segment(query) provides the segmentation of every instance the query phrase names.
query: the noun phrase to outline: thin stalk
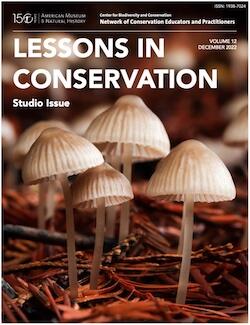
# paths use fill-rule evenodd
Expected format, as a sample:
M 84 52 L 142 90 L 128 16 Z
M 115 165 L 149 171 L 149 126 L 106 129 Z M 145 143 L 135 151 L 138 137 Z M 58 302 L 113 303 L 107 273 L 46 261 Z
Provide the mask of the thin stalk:
M 106 218 L 106 234 L 105 234 L 107 238 L 114 238 L 115 236 L 115 226 L 117 207 L 115 206 L 109 206 L 111 207 L 107 207 L 106 212 L 107 213 Z M 109 161 L 112 166 L 117 170 L 120 171 L 120 164 L 119 157 L 110 157 Z
M 130 208 L 130 202 L 128 201 L 121 205 L 120 225 L 119 234 L 119 241 L 123 240 L 128 236 L 129 232 L 129 226 L 130 220 L 129 216 Z M 125 175 L 131 184 L 132 172 L 132 144 L 124 144 L 123 159 L 123 171 L 124 177 Z
M 181 228 L 181 232 L 180 234 L 178 246 L 177 253 L 179 255 L 181 255 L 183 250 L 184 233 L 184 227 L 185 229 L 183 217 L 182 219 Z
M 38 185 L 39 187 L 38 192 L 39 190 L 39 195 L 38 212 L 38 228 L 41 229 L 45 229 L 46 219 L 45 209 L 46 201 L 47 184 L 48 186 L 47 182 L 43 182 Z
M 68 266 L 69 286 L 71 298 L 73 299 L 77 297 L 78 293 L 77 272 L 77 268 L 75 252 L 75 232 L 73 211 L 72 202 L 72 198 L 70 188 L 70 186 L 67 178 L 66 175 L 62 175 L 60 179 L 64 195 L 66 212 L 66 222 L 67 242 L 67 246 Z
M 95 242 L 94 253 L 91 272 L 90 279 L 90 289 L 93 290 L 97 289 L 99 272 L 103 251 L 104 238 L 105 220 L 105 199 L 103 198 L 98 198 L 97 201 L 96 222 L 96 231 Z
M 194 203 L 193 196 L 194 195 L 190 194 L 186 196 L 184 201 L 183 216 L 184 226 L 185 230 L 184 232 L 183 251 L 182 260 L 179 279 L 176 301 L 177 304 L 185 304 L 188 284 L 190 271 L 191 259 L 192 248 L 193 230 L 193 213 Z
M 54 220 L 55 202 L 55 192 L 56 186 L 55 182 L 49 182 L 47 191 L 46 206 L 46 220 L 51 219 L 52 219 L 52 228 L 49 230 L 53 231 L 54 229 Z

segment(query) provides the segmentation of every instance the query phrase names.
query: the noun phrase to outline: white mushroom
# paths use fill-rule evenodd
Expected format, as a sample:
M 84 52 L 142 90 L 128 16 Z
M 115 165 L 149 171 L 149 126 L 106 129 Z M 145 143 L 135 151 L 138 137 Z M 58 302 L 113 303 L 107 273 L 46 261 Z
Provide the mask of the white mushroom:
M 160 119 L 148 108 L 140 97 L 132 95 L 126 95 L 118 99 L 115 104 L 97 117 L 91 124 L 85 133 L 85 137 L 98 146 L 105 156 L 115 160 L 119 163 L 123 165 L 123 173 L 131 183 L 132 171 L 132 162 L 158 159 L 164 157 L 169 153 L 170 147 L 169 139 L 166 131 Z M 119 239 L 122 240 L 129 234 L 129 202 L 122 204 Z
M 200 142 L 195 140 L 189 140 L 183 142 L 172 150 L 168 156 L 161 160 L 157 167 L 155 172 L 148 183 L 147 194 L 151 196 L 158 197 L 173 201 L 184 201 L 182 225 L 182 234 L 179 245 L 179 249 L 183 254 L 176 302 L 180 304 L 185 303 L 190 269 L 192 247 L 193 227 L 193 210 L 194 202 L 210 202 L 225 201 L 234 199 L 236 194 L 235 186 L 231 176 L 227 168 L 217 155 Z
M 38 139 L 34 142 L 25 158 L 22 169 L 22 175 L 25 184 L 30 185 L 58 179 L 61 183 L 63 189 L 65 201 L 66 213 L 67 245 L 68 263 L 69 285 L 71 296 L 73 298 L 77 297 L 78 292 L 77 287 L 77 270 L 75 252 L 75 235 L 71 192 L 67 176 L 74 175 L 101 164 L 104 162 L 102 155 L 95 146 L 85 139 L 73 133 L 57 128 L 49 128 L 42 132 Z
M 133 198 L 133 194 L 131 186 L 129 182 L 124 175 L 105 163 L 105 164 L 88 170 L 84 173 L 78 176 L 72 187 L 72 197 L 73 205 L 89 208 L 96 208 L 96 234 L 94 254 L 90 280 L 90 289 L 96 289 L 103 249 L 105 224 L 105 207 L 109 207 L 117 205 L 132 199 Z

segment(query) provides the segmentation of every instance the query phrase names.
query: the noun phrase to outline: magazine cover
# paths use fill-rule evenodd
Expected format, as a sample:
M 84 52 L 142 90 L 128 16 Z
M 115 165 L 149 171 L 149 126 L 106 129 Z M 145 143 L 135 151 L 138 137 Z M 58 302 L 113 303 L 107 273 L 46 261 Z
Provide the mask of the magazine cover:
M 248 173 L 248 2 L 186 2 L 60 1 L 3 1 L 2 6 L 2 294 L 2 323 L 130 323 L 248 323 L 247 315 Z

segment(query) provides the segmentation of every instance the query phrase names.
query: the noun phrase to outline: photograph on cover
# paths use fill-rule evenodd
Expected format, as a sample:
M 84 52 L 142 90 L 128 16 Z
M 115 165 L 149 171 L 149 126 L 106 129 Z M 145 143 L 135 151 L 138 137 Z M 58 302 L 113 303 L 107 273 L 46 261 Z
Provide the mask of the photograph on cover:
M 4 1 L 2 7 L 2 246 L 2 323 L 36 323 L 146 323 L 158 322 L 169 323 L 241 323 L 249 321 L 247 317 L 248 175 L 248 2 L 243 2 L 52 2 L 18 2 Z

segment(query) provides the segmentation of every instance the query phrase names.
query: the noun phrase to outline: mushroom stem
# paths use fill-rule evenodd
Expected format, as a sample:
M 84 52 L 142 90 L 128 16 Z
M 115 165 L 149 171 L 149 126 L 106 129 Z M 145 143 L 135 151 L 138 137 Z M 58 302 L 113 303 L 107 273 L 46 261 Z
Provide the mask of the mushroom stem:
M 106 218 L 106 237 L 109 238 L 114 238 L 115 236 L 115 230 L 116 212 L 116 206 L 109 206 L 111 207 L 107 207 L 106 212 L 107 213 Z M 110 159 L 110 163 L 116 170 L 120 171 L 120 162 L 118 158 L 116 157 L 112 158 L 114 159 Z
M 119 234 L 119 241 L 123 240 L 128 236 L 129 232 L 129 221 L 130 202 L 128 201 L 121 205 L 120 225 Z M 124 144 L 123 159 L 123 173 L 124 175 L 129 181 L 131 184 L 132 172 L 132 144 Z
M 94 253 L 91 272 L 90 279 L 90 289 L 93 290 L 97 289 L 99 272 L 103 251 L 104 238 L 105 218 L 105 199 L 103 198 L 97 198 L 96 201 L 97 201 L 96 222 L 96 229 L 95 242 Z
M 47 194 L 46 205 L 46 219 L 52 219 L 54 217 L 55 205 L 55 183 L 51 181 L 48 184 Z M 52 225 L 54 225 L 53 219 L 52 221 Z M 51 228 L 50 230 L 52 230 Z
M 193 214 L 194 202 L 192 193 L 185 196 L 183 212 L 184 233 L 183 250 L 181 266 L 177 293 L 176 302 L 178 304 L 185 304 L 187 292 L 188 283 L 190 271 L 191 259 L 192 248 L 193 230 Z
M 182 219 L 181 227 L 181 231 L 179 239 L 178 247 L 177 252 L 178 255 L 181 255 L 183 250 L 183 246 L 184 234 L 184 222 Z
M 41 229 L 45 229 L 46 217 L 45 211 L 46 199 L 47 186 L 48 186 L 47 182 L 43 182 L 39 184 L 39 195 L 38 212 L 38 228 Z
M 67 242 L 67 246 L 68 266 L 69 284 L 70 294 L 72 299 L 76 298 L 78 294 L 77 272 L 77 268 L 75 252 L 75 237 L 74 220 L 72 202 L 72 198 L 69 183 L 66 174 L 62 175 L 60 179 L 64 195 L 66 212 L 66 222 Z

